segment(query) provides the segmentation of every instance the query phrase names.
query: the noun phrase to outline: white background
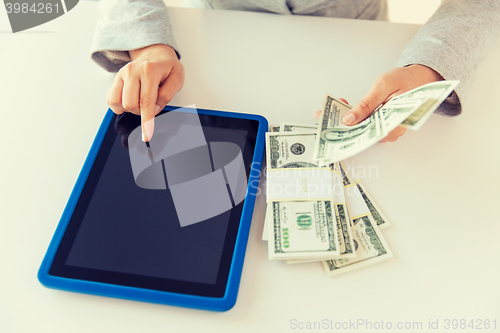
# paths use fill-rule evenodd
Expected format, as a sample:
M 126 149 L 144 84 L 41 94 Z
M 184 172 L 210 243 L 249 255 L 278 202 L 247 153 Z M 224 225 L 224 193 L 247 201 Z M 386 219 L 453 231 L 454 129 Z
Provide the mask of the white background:
M 350 160 L 355 166 L 374 167 L 378 172 L 362 179 L 367 188 L 394 225 L 382 231 L 394 254 L 393 260 L 328 280 L 321 265 L 316 263 L 291 266 L 267 260 L 267 244 L 261 241 L 264 212 L 264 196 L 258 197 L 236 307 L 225 313 L 216 313 L 51 290 L 40 285 L 36 278 L 38 269 L 106 109 L 105 94 L 114 77 L 91 62 L 89 52 L 97 15 L 96 2 L 82 2 L 66 15 L 25 33 L 11 34 L 5 13 L 0 10 L 0 102 L 2 114 L 0 180 L 0 332 L 282 332 L 293 331 L 290 322 L 295 319 L 302 322 L 328 320 L 343 322 L 360 319 L 397 323 L 439 321 L 442 329 L 446 319 L 496 319 L 498 328 L 500 301 L 498 236 L 500 232 L 498 208 L 500 120 L 497 95 L 500 90 L 500 43 L 496 44 L 481 64 L 461 117 L 451 118 L 433 115 L 419 132 L 407 132 L 396 144 L 378 144 Z M 417 30 L 419 26 L 338 19 L 282 16 L 240 12 L 171 9 L 172 20 L 186 72 L 186 85 L 171 104 L 264 114 L 273 125 L 286 119 L 295 122 L 311 121 L 326 92 L 344 97 L 354 104 L 364 95 L 376 77 L 394 65 L 405 45 Z

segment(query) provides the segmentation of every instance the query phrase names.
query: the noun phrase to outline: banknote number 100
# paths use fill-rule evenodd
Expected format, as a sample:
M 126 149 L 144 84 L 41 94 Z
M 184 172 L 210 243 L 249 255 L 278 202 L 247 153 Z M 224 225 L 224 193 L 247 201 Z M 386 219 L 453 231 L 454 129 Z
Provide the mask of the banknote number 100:
M 284 248 L 288 248 L 290 244 L 289 241 L 289 237 L 288 228 L 283 228 L 283 246 Z

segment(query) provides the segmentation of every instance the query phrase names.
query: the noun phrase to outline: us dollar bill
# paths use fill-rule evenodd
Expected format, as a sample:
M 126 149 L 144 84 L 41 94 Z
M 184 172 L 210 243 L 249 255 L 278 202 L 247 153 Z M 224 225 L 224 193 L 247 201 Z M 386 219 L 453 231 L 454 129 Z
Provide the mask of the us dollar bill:
M 319 163 L 313 159 L 316 138 L 316 134 L 312 133 L 300 133 L 290 132 L 284 133 L 268 132 L 266 135 L 266 152 L 267 168 L 271 169 L 286 168 L 314 168 L 319 167 Z
M 414 130 L 418 130 L 441 104 L 454 90 L 460 82 L 455 80 L 447 80 L 429 83 L 397 96 L 393 98 L 386 103 L 386 106 L 407 104 L 410 103 L 417 103 L 419 105 L 413 113 L 399 125 Z
M 270 125 L 270 132 L 280 132 L 280 126 L 276 125 Z
M 375 222 L 373 220 L 370 214 L 353 217 L 353 223 L 352 228 L 356 254 L 355 258 L 338 259 L 323 261 L 323 265 L 325 269 L 327 276 L 330 277 L 374 264 L 388 259 L 392 257 L 392 253 Z
M 280 126 L 272 125 L 270 127 L 272 132 L 289 132 L 302 133 L 315 134 L 318 125 L 316 124 L 299 123 L 287 122 L 282 122 Z M 263 242 L 268 240 L 268 227 L 271 214 L 268 213 L 270 209 L 266 209 L 266 216 L 264 221 L 264 225 L 263 229 L 262 238 Z M 312 151 L 309 148 L 308 151 Z
M 339 245 L 339 258 L 351 258 L 356 256 L 354 249 L 354 243 L 351 228 L 351 222 L 349 218 L 344 192 L 340 171 L 332 169 L 334 193 L 333 202 Z M 291 259 L 287 260 L 287 264 L 293 264 L 311 262 L 321 260 L 316 258 L 307 260 L 305 259 L 300 260 L 296 259 Z
M 361 181 L 357 176 L 355 171 L 353 167 L 351 167 L 347 161 L 342 161 L 338 163 L 341 172 L 344 186 L 356 186 L 357 190 L 359 194 L 363 199 L 371 214 L 378 227 L 382 229 L 389 226 L 390 222 L 376 203 L 364 186 Z
M 348 126 L 343 124 L 342 118 L 350 111 L 351 107 L 329 95 L 326 96 L 321 113 L 316 139 L 314 159 L 319 161 L 321 165 L 325 165 L 343 160 L 355 155 L 381 140 L 399 125 L 415 129 L 419 129 L 432 113 L 458 84 L 458 81 L 439 81 L 425 85 L 394 98 L 378 108 L 367 118 L 356 125 Z
M 337 227 L 339 238 L 339 245 L 341 258 L 350 258 L 356 256 L 351 227 L 352 229 L 350 218 L 348 212 L 340 170 L 338 165 L 332 166 L 332 171 L 334 191 L 333 190 L 334 196 L 333 201 L 335 209 L 335 215 L 337 223 Z
M 360 152 L 375 143 L 383 136 L 381 121 L 377 112 L 374 113 L 364 121 L 354 126 L 348 126 L 343 124 L 342 119 L 350 110 L 352 107 L 329 95 L 327 95 L 321 112 L 319 126 L 317 131 L 315 149 L 313 159 L 320 161 L 321 165 L 325 165 L 345 159 Z
M 316 134 L 318 126 L 318 124 L 297 123 L 289 122 L 282 122 L 280 125 L 280 132 L 291 132 L 308 133 L 312 133 Z
M 289 132 L 285 133 L 273 132 L 268 132 L 266 135 L 266 152 L 267 168 L 271 169 L 288 168 L 303 168 L 318 167 L 319 163 L 312 160 L 316 133 L 299 133 Z M 268 240 L 268 232 L 269 224 L 272 220 L 269 213 L 270 209 L 266 209 L 266 216 L 264 222 L 262 238 L 264 241 Z
M 321 258 L 326 259 L 337 258 L 339 255 L 339 249 L 336 229 L 336 225 L 333 219 L 333 205 L 331 201 L 325 200 L 319 201 L 270 201 L 273 216 L 269 231 L 268 249 L 269 259 L 274 260 L 299 259 L 310 259 Z

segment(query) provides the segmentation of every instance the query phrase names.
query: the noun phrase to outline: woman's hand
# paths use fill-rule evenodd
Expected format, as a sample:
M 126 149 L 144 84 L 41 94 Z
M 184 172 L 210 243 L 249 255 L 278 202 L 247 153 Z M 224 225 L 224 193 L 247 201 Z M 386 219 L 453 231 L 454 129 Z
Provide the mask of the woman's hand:
M 354 125 L 364 120 L 381 104 L 396 96 L 425 84 L 436 81 L 443 80 L 443 77 L 432 69 L 422 65 L 411 65 L 407 67 L 401 67 L 392 69 L 381 75 L 374 83 L 367 95 L 357 104 L 353 107 L 349 113 L 344 116 L 343 121 L 344 125 Z M 383 139 L 379 142 L 394 142 L 406 132 L 406 129 L 402 127 L 397 127 Z
M 154 131 L 154 118 L 170 101 L 173 97 L 182 87 L 184 83 L 184 69 L 172 47 L 162 44 L 157 44 L 135 50 L 129 51 L 132 61 L 121 68 L 107 94 L 107 102 L 110 108 L 117 114 L 128 112 L 141 116 L 142 134 L 142 141 L 150 141 Z

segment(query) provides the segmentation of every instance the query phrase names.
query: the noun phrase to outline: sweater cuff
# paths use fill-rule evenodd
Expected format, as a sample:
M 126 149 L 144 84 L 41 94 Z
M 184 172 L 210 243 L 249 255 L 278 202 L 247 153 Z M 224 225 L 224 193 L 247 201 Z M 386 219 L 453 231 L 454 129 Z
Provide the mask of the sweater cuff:
M 450 96 L 436 111 L 436 113 L 452 116 L 460 114 L 462 110 L 462 105 L 465 101 L 467 92 L 475 74 L 479 62 L 486 53 L 499 34 L 500 29 L 500 6 L 498 0 L 484 0 L 478 1 L 457 0 L 455 1 L 442 1 L 441 5 L 436 12 L 425 25 L 423 25 L 405 49 L 398 63 L 402 67 L 414 64 L 425 65 L 438 73 L 446 80 L 459 80 L 460 84 L 455 88 L 454 95 Z
M 435 113 L 438 114 L 452 117 L 462 114 L 462 105 L 461 101 L 460 96 L 461 91 L 459 89 L 461 85 L 460 83 L 455 90 L 450 94 L 436 110 Z M 422 61 L 416 62 L 410 61 L 406 61 L 402 58 L 397 65 L 400 67 L 406 67 L 411 65 L 418 64 L 423 65 L 432 69 L 443 77 L 445 80 L 450 79 L 456 79 L 449 73 L 445 70 L 435 70 L 438 66 L 431 61 Z
M 148 3 L 144 3 L 138 2 L 121 5 L 123 8 L 115 4 L 114 7 L 107 8 L 104 2 L 101 5 L 101 17 L 97 24 L 91 51 L 91 59 L 106 70 L 110 72 L 116 72 L 127 63 L 131 61 L 129 51 L 157 44 L 164 44 L 172 47 L 180 60 L 180 55 L 177 48 L 168 16 L 167 10 L 163 4 L 150 3 L 148 8 Z M 126 10 L 126 14 L 120 13 L 120 10 Z

